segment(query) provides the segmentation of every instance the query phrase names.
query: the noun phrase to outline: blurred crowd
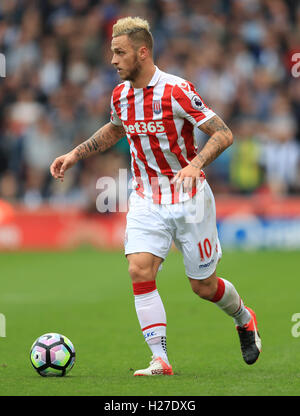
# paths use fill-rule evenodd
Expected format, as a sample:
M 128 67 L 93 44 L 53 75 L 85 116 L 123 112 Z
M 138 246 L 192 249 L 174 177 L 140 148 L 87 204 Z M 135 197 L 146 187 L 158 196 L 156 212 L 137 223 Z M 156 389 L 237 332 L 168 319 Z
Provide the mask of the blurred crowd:
M 294 53 L 300 52 L 300 5 L 298 0 L 212 0 L 208 1 L 174 0 L 0 0 L 0 51 L 6 58 L 6 77 L 0 78 L 0 197 L 12 202 L 19 202 L 33 208 L 45 203 L 60 206 L 76 205 L 88 210 L 95 210 L 96 186 L 97 179 L 104 176 L 118 177 L 119 168 L 130 168 L 130 157 L 125 137 L 110 150 L 80 163 L 67 173 L 64 183 L 54 181 L 49 175 L 49 166 L 55 157 L 67 152 L 90 136 L 109 119 L 111 91 L 120 81 L 111 63 L 110 47 L 112 26 L 118 18 L 129 15 L 143 17 L 149 20 L 155 40 L 155 61 L 160 69 L 180 76 L 192 82 L 204 100 L 233 130 L 235 143 L 205 170 L 209 181 L 216 194 L 243 194 L 266 193 L 280 196 L 300 194 L 300 76 L 292 70 Z M 194 132 L 200 148 L 207 138 L 199 131 Z

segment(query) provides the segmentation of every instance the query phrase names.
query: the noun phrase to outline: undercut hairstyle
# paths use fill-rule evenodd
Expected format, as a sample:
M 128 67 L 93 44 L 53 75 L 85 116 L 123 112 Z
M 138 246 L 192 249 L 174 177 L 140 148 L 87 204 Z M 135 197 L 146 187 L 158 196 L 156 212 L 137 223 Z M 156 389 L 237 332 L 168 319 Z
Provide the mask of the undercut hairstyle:
M 153 52 L 153 37 L 150 31 L 150 26 L 147 20 L 145 20 L 139 17 L 127 17 L 119 19 L 113 26 L 113 30 L 112 35 L 113 38 L 118 36 L 127 35 L 136 49 L 142 46 L 146 46 L 152 54 Z

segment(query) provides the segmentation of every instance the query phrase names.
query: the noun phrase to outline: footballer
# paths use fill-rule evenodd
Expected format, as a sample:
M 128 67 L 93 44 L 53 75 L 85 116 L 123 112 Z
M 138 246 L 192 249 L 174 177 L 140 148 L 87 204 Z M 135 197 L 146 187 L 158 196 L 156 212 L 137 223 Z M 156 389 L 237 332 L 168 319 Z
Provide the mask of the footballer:
M 123 81 L 113 89 L 111 100 L 111 119 L 87 140 L 69 152 L 55 159 L 50 168 L 53 178 L 63 180 L 65 171 L 81 160 L 108 149 L 126 135 L 130 146 L 131 161 L 134 189 L 130 196 L 126 227 L 125 250 L 132 282 L 134 301 L 137 316 L 144 338 L 152 353 L 152 360 L 147 368 L 135 370 L 134 376 L 174 375 L 173 369 L 168 359 L 166 337 L 167 320 L 164 305 L 156 286 L 156 276 L 174 241 L 182 254 L 186 274 L 193 292 L 201 298 L 216 305 L 233 319 L 239 337 L 243 360 L 250 365 L 255 363 L 261 351 L 261 343 L 255 312 L 245 305 L 235 287 L 229 280 L 217 276 L 216 269 L 222 253 L 217 231 L 215 200 L 203 170 L 234 142 L 232 132 L 222 120 L 202 99 L 191 82 L 160 70 L 155 64 L 153 58 L 153 39 L 148 22 L 138 17 L 126 17 L 118 20 L 113 27 L 111 47 L 112 51 L 112 64 Z M 205 146 L 198 152 L 193 133 L 195 126 L 209 136 Z M 195 221 L 187 221 L 187 214 L 192 217 Z

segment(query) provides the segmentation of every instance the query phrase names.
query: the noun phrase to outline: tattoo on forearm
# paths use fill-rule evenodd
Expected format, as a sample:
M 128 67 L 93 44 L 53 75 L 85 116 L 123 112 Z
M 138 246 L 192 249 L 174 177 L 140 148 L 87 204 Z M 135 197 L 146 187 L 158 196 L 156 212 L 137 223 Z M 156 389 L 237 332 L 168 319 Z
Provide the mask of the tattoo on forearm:
M 199 128 L 207 134 L 211 136 L 203 148 L 197 156 L 192 162 L 194 167 L 201 168 L 205 167 L 218 157 L 227 147 L 231 145 L 232 141 L 232 134 L 230 130 L 222 120 L 217 116 L 215 116 L 199 127 Z
M 93 136 L 91 139 L 91 143 L 93 147 L 93 150 L 96 151 L 98 150 L 99 146 L 95 138 Z
M 103 152 L 112 146 L 126 134 L 122 127 L 114 127 L 108 124 L 107 124 L 93 134 L 93 136 L 87 140 L 76 147 L 75 149 L 78 159 L 82 160 L 98 152 Z

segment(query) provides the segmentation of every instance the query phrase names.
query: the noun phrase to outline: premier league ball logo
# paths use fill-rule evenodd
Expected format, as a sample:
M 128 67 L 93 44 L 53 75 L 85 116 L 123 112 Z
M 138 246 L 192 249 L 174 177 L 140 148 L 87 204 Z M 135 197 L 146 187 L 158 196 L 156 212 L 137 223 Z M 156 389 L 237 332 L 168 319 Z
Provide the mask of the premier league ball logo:
M 195 94 L 191 99 L 191 103 L 193 108 L 196 110 L 202 110 L 204 107 L 204 105 L 199 96 Z

